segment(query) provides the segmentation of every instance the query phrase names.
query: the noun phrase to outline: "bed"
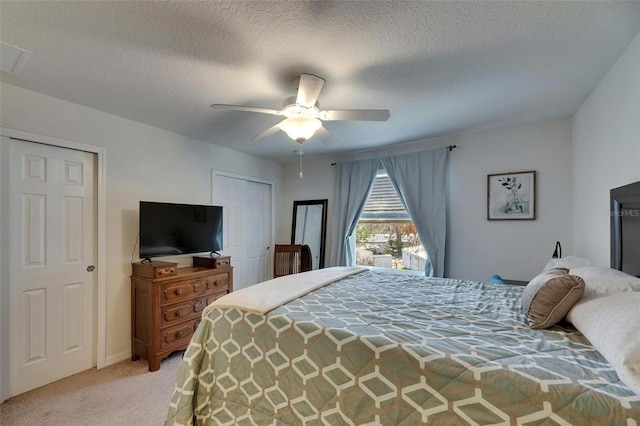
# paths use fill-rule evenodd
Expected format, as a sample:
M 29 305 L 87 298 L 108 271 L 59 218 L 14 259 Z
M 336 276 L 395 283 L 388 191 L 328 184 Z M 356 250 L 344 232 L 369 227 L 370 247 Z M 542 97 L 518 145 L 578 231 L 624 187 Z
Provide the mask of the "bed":
M 308 425 L 461 425 L 640 425 L 640 308 L 640 237 L 640 182 L 611 190 L 611 268 L 591 266 L 583 259 L 567 257 L 534 279 L 525 287 L 425 277 L 413 274 L 358 268 L 328 268 L 279 278 L 226 295 L 205 309 L 202 321 L 184 355 L 167 416 L 166 425 L 207 424 Z M 556 279 L 573 283 L 556 305 L 545 306 L 544 289 L 555 292 L 560 287 L 547 285 Z M 540 307 L 541 302 L 550 315 L 541 317 L 532 314 L 534 302 Z
M 167 418 L 167 424 L 313 424 L 344 425 L 492 424 L 635 425 L 640 417 L 640 397 L 621 381 L 609 362 L 574 328 L 563 322 L 547 330 L 531 330 L 523 320 L 521 300 L 522 287 L 445 279 L 432 279 L 415 275 L 366 270 L 347 275 L 344 268 L 331 268 L 281 278 L 264 283 L 265 295 L 277 293 L 283 303 L 273 309 L 258 296 L 254 305 L 236 307 L 233 301 L 209 307 L 184 356 Z M 325 285 L 312 284 L 306 295 L 298 287 L 315 280 L 316 273 L 345 275 Z M 253 296 L 236 292 L 236 301 L 241 305 Z

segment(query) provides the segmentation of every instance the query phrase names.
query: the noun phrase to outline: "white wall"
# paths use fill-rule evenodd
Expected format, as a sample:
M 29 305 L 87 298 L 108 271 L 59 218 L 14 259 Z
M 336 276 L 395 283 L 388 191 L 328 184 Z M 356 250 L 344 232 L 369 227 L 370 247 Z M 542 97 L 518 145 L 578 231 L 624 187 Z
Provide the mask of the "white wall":
M 112 115 L 2 83 L 0 87 L 1 126 L 7 128 L 103 147 L 106 149 L 107 244 L 107 311 L 106 350 L 107 364 L 130 357 L 130 280 L 132 255 L 138 231 L 138 204 L 140 200 L 207 204 L 216 201 L 211 199 L 211 174 L 213 169 L 274 181 L 274 200 L 276 218 L 279 213 L 279 202 L 282 171 L 281 165 Z
M 283 212 L 278 229 L 278 242 L 289 242 L 293 200 L 329 198 L 328 229 L 331 225 L 336 169 L 329 164 L 333 161 L 346 161 L 435 148 L 454 144 L 458 147 L 449 156 L 449 220 L 446 275 L 455 278 L 487 281 L 491 275 L 497 273 L 508 279 L 528 280 L 540 272 L 550 257 L 556 240 L 561 240 L 565 254 L 571 254 L 571 122 L 567 119 L 501 129 L 479 132 L 400 145 L 394 148 L 360 153 L 341 157 L 307 160 L 303 163 L 304 179 L 298 179 L 298 163 L 285 164 L 283 187 Z M 533 221 L 486 221 L 487 174 L 527 170 L 537 170 L 537 219 Z M 331 248 L 331 241 L 327 241 L 327 246 Z
M 635 38 L 573 117 L 573 240 L 576 255 L 590 259 L 595 264 L 602 266 L 610 266 L 610 257 L 609 198 L 611 189 L 640 180 L 640 34 Z
M 528 281 L 540 272 L 551 256 L 556 240 L 562 241 L 564 255 L 571 254 L 571 130 L 569 120 L 543 122 L 530 125 L 460 136 L 457 143 L 458 147 L 450 157 L 450 187 L 448 256 L 450 277 L 487 281 L 492 274 L 499 274 L 504 278 Z M 537 174 L 536 202 L 537 206 L 536 221 L 488 221 L 486 217 L 487 175 L 495 173 L 534 170 Z
M 328 199 L 327 236 L 325 255 L 325 266 L 329 266 L 330 231 L 332 218 L 333 200 L 333 194 L 335 190 L 335 178 L 334 169 L 331 165 L 332 160 L 327 157 L 316 157 L 312 160 L 303 159 L 303 167 L 304 179 L 299 179 L 299 162 L 290 163 L 283 166 L 284 174 L 282 189 L 282 208 L 280 217 L 276 225 L 276 244 L 290 244 L 291 238 L 293 211 L 293 201 L 323 199 Z

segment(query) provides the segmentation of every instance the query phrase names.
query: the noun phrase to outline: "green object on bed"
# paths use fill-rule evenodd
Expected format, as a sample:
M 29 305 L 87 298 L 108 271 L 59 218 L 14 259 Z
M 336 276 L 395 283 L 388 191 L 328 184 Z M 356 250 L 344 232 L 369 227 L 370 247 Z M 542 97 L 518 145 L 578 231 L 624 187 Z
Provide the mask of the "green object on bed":
M 262 316 L 230 308 L 210 310 L 194 335 L 180 369 L 166 424 L 254 423 L 259 424 L 356 424 L 411 425 L 432 422 L 439 424 L 552 423 L 626 425 L 628 419 L 640 419 L 640 398 L 622 384 L 608 363 L 577 330 L 558 326 L 542 331 L 528 329 L 521 311 L 522 288 L 367 271 L 311 292 Z

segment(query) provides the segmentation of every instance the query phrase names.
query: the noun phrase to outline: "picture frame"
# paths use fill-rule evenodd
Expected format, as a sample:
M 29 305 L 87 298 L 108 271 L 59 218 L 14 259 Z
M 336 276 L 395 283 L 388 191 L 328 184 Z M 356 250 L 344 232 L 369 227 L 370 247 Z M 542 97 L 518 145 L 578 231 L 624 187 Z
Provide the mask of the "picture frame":
M 536 220 L 536 171 L 523 171 L 494 174 L 487 175 L 487 220 Z

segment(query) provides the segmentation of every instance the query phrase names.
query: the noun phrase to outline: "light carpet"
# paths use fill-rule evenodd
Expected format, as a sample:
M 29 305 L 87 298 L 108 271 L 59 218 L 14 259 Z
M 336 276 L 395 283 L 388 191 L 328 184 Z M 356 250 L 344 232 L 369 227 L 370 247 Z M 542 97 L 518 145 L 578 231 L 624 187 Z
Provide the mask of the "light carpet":
M 102 369 L 91 369 L 19 395 L 9 399 L 0 405 L 0 425 L 7 425 L 163 425 L 183 352 L 176 352 L 161 362 L 161 369 L 155 372 L 149 372 L 146 360 L 124 361 Z

